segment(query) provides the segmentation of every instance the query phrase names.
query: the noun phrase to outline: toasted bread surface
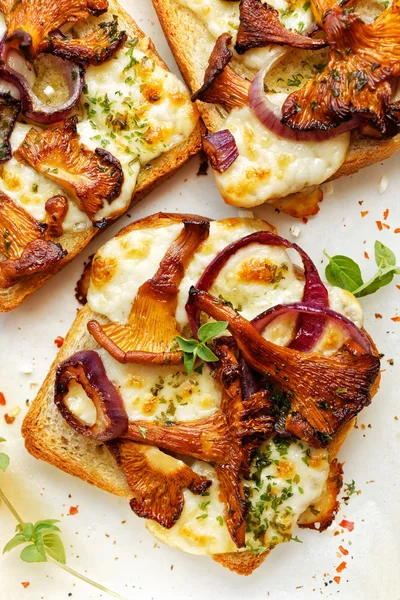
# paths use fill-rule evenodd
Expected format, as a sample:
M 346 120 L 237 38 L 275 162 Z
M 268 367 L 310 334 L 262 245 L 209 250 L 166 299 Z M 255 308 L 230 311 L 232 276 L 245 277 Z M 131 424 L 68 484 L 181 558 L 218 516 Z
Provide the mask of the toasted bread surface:
M 37 274 L 23 277 L 18 283 L 8 289 L 0 289 L 0 312 L 6 312 L 15 308 L 42 286 L 47 281 L 63 268 L 86 247 L 99 230 L 93 227 L 89 229 L 78 233 L 67 232 L 57 240 L 68 253 L 54 268 L 43 274 Z M 199 152 L 201 145 L 201 124 L 198 125 L 186 141 L 151 161 L 151 168 L 142 168 L 139 173 L 137 184 L 133 191 L 130 207 L 141 200 L 161 183 L 166 180 L 192 156 Z M 129 14 L 120 6 L 116 0 L 109 0 L 109 12 L 117 16 L 121 27 L 131 35 L 141 38 L 147 37 L 137 25 Z M 150 39 L 148 48 L 156 62 L 167 69 L 166 65 L 157 52 L 154 45 Z

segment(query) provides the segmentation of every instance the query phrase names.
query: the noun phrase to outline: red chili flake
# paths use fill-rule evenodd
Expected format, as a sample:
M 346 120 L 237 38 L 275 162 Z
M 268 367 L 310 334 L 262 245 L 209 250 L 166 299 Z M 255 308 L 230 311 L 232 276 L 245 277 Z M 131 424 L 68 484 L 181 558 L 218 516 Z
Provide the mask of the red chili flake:
M 79 511 L 78 510 L 78 506 L 71 506 L 69 510 L 69 515 L 74 516 L 72 515 L 76 515 Z
M 343 519 L 339 524 L 339 526 L 344 528 L 348 530 L 349 532 L 353 531 L 354 527 L 354 522 Z
M 347 563 L 343 561 L 336 569 L 336 570 L 339 574 L 341 572 L 346 568 L 347 564 Z
M 400 228 L 396 228 L 394 231 L 395 235 L 396 234 L 400 233 Z
M 382 319 L 382 315 L 379 313 L 375 313 L 375 318 L 378 319 Z
M 399 289 L 400 289 L 400 285 L 395 284 L 397 285 L 395 286 Z
M 12 425 L 15 420 L 15 416 L 11 416 L 6 413 L 4 416 L 4 419 L 7 424 Z
M 387 220 L 389 213 L 389 209 L 386 209 L 383 214 L 384 221 L 385 220 Z
M 21 582 L 21 584 L 25 589 L 30 586 L 30 582 Z
M 382 231 L 382 222 L 380 221 L 376 221 L 376 225 L 377 225 L 379 231 Z
M 340 584 L 340 580 L 341 580 L 340 576 L 337 576 L 333 577 L 333 580 L 338 584 Z
M 364 252 L 364 256 L 367 260 L 368 259 L 370 258 L 367 252 L 365 250 Z
M 342 546 L 340 544 L 339 548 L 340 552 L 344 555 L 348 555 L 349 553 L 349 551 Z
M 5 406 L 6 404 L 6 400 L 4 394 L 0 392 L 0 406 Z
M 390 229 L 390 226 L 386 223 L 382 223 L 382 226 L 386 228 L 386 229 Z
M 363 218 L 370 213 L 369 212 L 368 210 L 365 211 L 361 211 L 361 217 L 363 217 Z
M 308 219 L 305 217 L 303 217 L 302 220 L 303 223 L 306 224 L 308 223 Z
M 54 341 L 55 345 L 59 348 L 61 348 L 64 342 L 64 338 L 62 336 L 58 336 Z
M 400 316 L 394 316 L 396 317 L 392 317 L 391 320 L 394 322 L 400 322 Z

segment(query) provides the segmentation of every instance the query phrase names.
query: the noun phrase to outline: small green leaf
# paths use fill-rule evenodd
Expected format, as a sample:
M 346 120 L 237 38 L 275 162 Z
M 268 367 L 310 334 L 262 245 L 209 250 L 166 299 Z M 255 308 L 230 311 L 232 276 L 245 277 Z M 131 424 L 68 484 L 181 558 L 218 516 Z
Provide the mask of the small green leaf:
M 393 279 L 395 272 L 391 267 L 389 271 L 380 276 L 375 275 L 371 280 L 362 286 L 353 293 L 357 297 L 363 297 L 374 293 L 381 288 L 389 284 Z
M 228 328 L 228 322 L 224 321 L 214 322 L 207 323 L 201 326 L 198 331 L 198 337 L 200 341 L 205 342 L 215 337 L 220 334 Z
M 181 350 L 185 352 L 192 353 L 198 345 L 198 341 L 193 339 L 187 339 L 183 338 L 180 336 L 176 336 L 175 339 L 179 346 Z
M 17 546 L 23 543 L 27 543 L 22 533 L 18 533 L 6 544 L 3 550 L 3 554 L 4 554 L 10 551 Z
M 219 514 L 216 518 L 216 519 L 220 526 L 223 526 L 224 524 L 224 520 L 222 516 L 220 515 Z
M 44 531 L 45 532 L 61 532 L 61 530 L 56 525 L 49 523 L 43 522 L 39 522 L 35 524 L 34 529 L 34 536 L 42 535 Z
M 184 366 L 187 373 L 188 374 L 190 374 L 193 370 L 193 368 L 196 357 L 194 354 L 186 353 L 184 353 Z
M 0 453 L 0 470 L 4 472 L 8 467 L 10 463 L 10 459 L 8 455 L 4 453 Z
M 24 524 L 18 526 L 18 530 L 21 532 L 24 537 L 26 541 L 32 541 L 33 535 L 34 527 L 32 523 L 22 523 Z
M 338 255 L 331 257 L 325 252 L 324 252 L 329 261 L 328 265 L 326 266 L 325 273 L 328 282 L 343 289 L 353 292 L 358 288 L 363 285 L 363 281 L 360 269 L 357 263 L 350 258 L 342 255 Z
M 204 363 L 201 363 L 199 366 L 194 369 L 195 372 L 201 375 L 203 372 Z
M 6 439 L 2 437 L 0 437 L 0 442 L 6 442 Z
M 60 536 L 55 533 L 46 533 L 43 537 L 43 541 L 46 553 L 53 558 L 62 564 L 66 564 L 66 556 L 64 546 Z
M 374 246 L 376 263 L 378 267 L 395 266 L 396 264 L 396 258 L 393 252 L 387 247 L 377 240 Z
M 218 357 L 205 345 L 201 344 L 198 349 L 198 354 L 199 358 L 206 362 L 211 362 L 218 361 Z
M 20 555 L 21 560 L 28 563 L 47 562 L 47 558 L 45 553 L 40 552 L 36 546 L 33 544 L 25 547 L 22 551 Z
M 140 426 L 139 425 L 139 430 L 143 438 L 145 439 L 147 435 L 147 428 Z

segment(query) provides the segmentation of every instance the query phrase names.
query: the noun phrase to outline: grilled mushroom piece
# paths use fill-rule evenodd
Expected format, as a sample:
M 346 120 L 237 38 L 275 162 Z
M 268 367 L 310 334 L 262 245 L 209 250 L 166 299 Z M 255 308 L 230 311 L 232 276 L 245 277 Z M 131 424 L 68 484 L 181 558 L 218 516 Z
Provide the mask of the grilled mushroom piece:
M 11 154 L 10 138 L 17 118 L 21 108 L 21 103 L 10 95 L 9 93 L 1 93 L 0 96 L 0 164 L 7 161 L 11 158 L 12 152 Z
M 68 212 L 69 207 L 67 198 L 62 195 L 57 195 L 50 198 L 46 201 L 45 208 L 48 218 L 48 225 L 47 234 L 51 237 L 61 237 L 63 233 L 63 223 Z
M 85 19 L 91 15 L 99 15 L 107 11 L 108 5 L 108 0 L 66 0 L 61 2 L 57 0 L 42 0 L 39 7 L 36 0 L 24 0 L 20 2 L 13 0 L 0 0 L 0 10 L 4 16 L 7 28 L 7 36 L 5 40 L 7 44 L 22 51 L 28 59 L 32 59 L 37 55 L 41 44 L 50 33 L 67 23 L 73 23 Z
M 81 209 L 85 212 L 92 221 L 96 223 L 96 212 L 102 208 L 105 202 L 112 203 L 120 194 L 124 177 L 121 165 L 117 159 L 106 150 L 97 148 L 94 153 L 81 144 L 79 135 L 76 128 L 77 118 L 71 117 L 40 132 L 33 127 L 27 134 L 23 142 L 14 153 L 14 157 L 21 162 L 30 166 L 50 179 L 56 182 L 68 192 Z
M 7 195 L 0 191 L 0 253 L 5 257 L 0 263 L 0 288 L 7 288 L 13 286 L 24 276 L 47 271 L 62 259 L 67 253 L 60 245 L 44 239 L 46 230 L 46 225 L 39 223 L 21 207 L 12 201 Z

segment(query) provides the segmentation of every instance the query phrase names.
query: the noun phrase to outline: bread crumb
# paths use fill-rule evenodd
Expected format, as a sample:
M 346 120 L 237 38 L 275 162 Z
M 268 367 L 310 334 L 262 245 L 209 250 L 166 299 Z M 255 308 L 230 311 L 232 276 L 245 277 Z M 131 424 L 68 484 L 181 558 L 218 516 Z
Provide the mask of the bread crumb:
M 385 175 L 383 175 L 380 180 L 379 184 L 378 189 L 381 194 L 385 192 L 388 186 L 389 180 L 387 176 Z
M 301 232 L 300 228 L 296 225 L 292 225 L 290 228 L 290 232 L 293 236 L 297 238 L 299 236 Z

